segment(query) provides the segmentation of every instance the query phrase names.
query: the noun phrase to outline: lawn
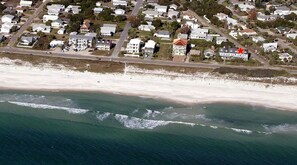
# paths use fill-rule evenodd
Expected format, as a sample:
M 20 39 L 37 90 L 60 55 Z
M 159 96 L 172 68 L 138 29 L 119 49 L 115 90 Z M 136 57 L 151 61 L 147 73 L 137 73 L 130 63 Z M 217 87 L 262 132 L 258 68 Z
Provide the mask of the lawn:
M 170 44 L 165 44 L 161 43 L 160 46 L 159 51 L 154 55 L 154 59 L 163 60 L 172 60 L 172 45 Z

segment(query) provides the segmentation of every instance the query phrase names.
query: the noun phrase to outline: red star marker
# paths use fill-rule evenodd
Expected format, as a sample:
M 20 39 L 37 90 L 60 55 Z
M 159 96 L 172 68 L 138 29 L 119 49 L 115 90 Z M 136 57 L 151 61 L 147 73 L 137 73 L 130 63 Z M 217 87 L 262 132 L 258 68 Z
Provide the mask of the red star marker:
M 239 54 L 241 54 L 245 51 L 241 48 L 240 48 L 237 50 Z

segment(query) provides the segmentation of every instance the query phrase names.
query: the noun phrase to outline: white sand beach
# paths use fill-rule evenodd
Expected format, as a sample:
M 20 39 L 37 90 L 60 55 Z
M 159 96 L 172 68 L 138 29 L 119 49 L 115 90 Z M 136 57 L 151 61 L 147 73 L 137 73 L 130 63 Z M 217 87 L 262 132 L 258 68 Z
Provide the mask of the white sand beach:
M 133 73 L 134 68 L 128 68 L 124 74 L 118 73 L 108 74 L 104 74 L 85 72 L 79 72 L 63 68 L 57 68 L 50 66 L 35 67 L 29 64 L 16 65 L 14 61 L 4 58 L 0 59 L 0 88 L 5 89 L 36 90 L 59 90 L 82 91 L 97 91 L 129 95 L 145 96 L 154 98 L 165 99 L 187 104 L 192 103 L 219 102 L 233 102 L 254 104 L 277 108 L 285 110 L 290 110 L 297 111 L 297 86 L 275 85 L 253 82 L 230 80 L 208 76 L 204 73 L 186 76 L 171 76 L 152 74 L 152 72 Z

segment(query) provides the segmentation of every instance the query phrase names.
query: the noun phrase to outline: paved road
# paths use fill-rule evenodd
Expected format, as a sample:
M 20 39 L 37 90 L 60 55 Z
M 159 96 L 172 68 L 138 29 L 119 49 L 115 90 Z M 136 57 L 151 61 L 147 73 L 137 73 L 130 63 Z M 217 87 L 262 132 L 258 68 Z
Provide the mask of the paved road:
M 51 1 L 49 0 L 47 0 L 43 2 L 35 11 L 21 27 L 17 32 L 16 34 L 12 36 L 8 44 L 7 43 L 7 47 L 13 47 L 16 43 L 18 39 L 23 33 L 24 31 L 28 29 L 28 28 L 33 22 L 36 17 L 38 17 L 38 16 L 42 11 L 45 5 L 49 2 Z
M 123 45 L 125 40 L 127 39 L 129 30 L 131 28 L 131 24 L 128 22 L 127 22 L 121 34 L 121 36 L 117 43 L 111 56 L 114 57 L 118 57 L 119 54 Z M 140 9 L 142 6 L 143 0 L 138 0 L 132 11 L 131 15 L 135 16 L 139 14 L 138 13 Z
M 104 56 L 100 57 L 92 55 L 71 54 L 61 53 L 52 52 L 52 54 L 49 54 L 44 51 L 33 50 L 18 48 L 12 48 L 2 47 L 4 48 L 0 48 L 0 52 L 13 53 L 17 54 L 30 55 L 49 57 L 57 57 L 61 58 L 78 59 L 93 60 L 108 61 L 117 62 L 131 64 L 147 64 L 163 66 L 174 66 L 200 68 L 206 68 L 213 69 L 221 67 L 239 68 L 254 69 L 269 69 L 280 70 L 284 70 L 284 68 L 271 66 L 257 66 L 253 67 L 249 66 L 227 65 L 221 64 L 217 64 L 195 63 L 183 63 L 170 61 L 156 60 L 145 60 L 137 58 L 123 58 L 108 56 Z M 293 69 L 286 69 L 289 73 L 293 74 L 297 74 L 297 69 L 291 68 Z
M 190 10 L 186 11 L 188 12 L 200 21 L 204 26 L 208 26 L 212 28 L 214 31 L 222 36 L 226 37 L 229 41 L 235 44 L 235 46 L 244 48 L 247 49 L 242 45 L 235 39 L 229 35 L 223 32 L 218 28 L 214 25 L 213 25 L 205 20 L 205 19 L 197 15 L 194 11 Z M 247 50 L 251 53 L 251 57 L 255 59 L 261 63 L 263 65 L 267 66 L 269 65 L 268 61 L 261 57 L 255 54 L 254 50 L 249 49 Z

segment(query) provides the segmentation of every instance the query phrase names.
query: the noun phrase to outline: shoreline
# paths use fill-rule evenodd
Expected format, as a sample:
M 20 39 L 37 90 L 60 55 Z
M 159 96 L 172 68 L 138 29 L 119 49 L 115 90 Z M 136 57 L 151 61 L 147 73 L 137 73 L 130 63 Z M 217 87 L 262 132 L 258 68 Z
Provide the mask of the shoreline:
M 262 102 L 242 101 L 237 101 L 230 98 L 230 100 L 226 99 L 219 99 L 215 100 L 208 99 L 200 101 L 193 102 L 193 101 L 186 102 L 178 100 L 166 98 L 167 97 L 162 97 L 147 95 L 142 95 L 126 93 L 116 92 L 112 92 L 97 90 L 90 90 L 70 89 L 44 89 L 46 88 L 34 89 L 15 88 L 11 88 L 1 87 L 0 85 L 0 92 L 3 91 L 14 91 L 27 92 L 25 91 L 32 92 L 48 92 L 52 93 L 67 92 L 71 93 L 74 92 L 91 93 L 96 94 L 96 93 L 101 94 L 106 94 L 133 97 L 146 98 L 156 100 L 158 99 L 166 102 L 184 105 L 188 106 L 195 105 L 210 104 L 214 103 L 231 104 L 239 104 L 253 106 L 257 106 L 261 107 L 274 109 L 278 110 L 287 111 L 297 112 L 297 109 L 285 106 L 269 105 Z
M 36 67 L 28 64 L 17 65 L 11 61 L 0 61 L 0 90 L 44 91 L 48 91 L 53 92 L 57 91 L 82 92 L 97 92 L 127 96 L 148 97 L 154 99 L 161 99 L 165 101 L 174 102 L 179 104 L 192 105 L 212 103 L 234 103 L 261 106 L 283 110 L 288 110 L 297 112 L 297 86 L 275 84 L 273 85 L 265 83 L 243 81 L 237 80 L 225 79 L 221 77 L 215 77 L 211 76 L 205 77 L 205 73 L 199 73 L 185 77 L 176 75 L 157 75 L 149 71 L 145 71 L 142 75 L 136 68 L 129 68 L 125 69 L 124 73 L 101 73 L 81 72 L 75 71 L 65 68 L 57 68 L 49 65 Z

